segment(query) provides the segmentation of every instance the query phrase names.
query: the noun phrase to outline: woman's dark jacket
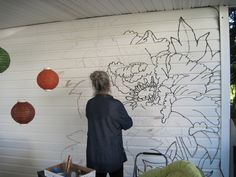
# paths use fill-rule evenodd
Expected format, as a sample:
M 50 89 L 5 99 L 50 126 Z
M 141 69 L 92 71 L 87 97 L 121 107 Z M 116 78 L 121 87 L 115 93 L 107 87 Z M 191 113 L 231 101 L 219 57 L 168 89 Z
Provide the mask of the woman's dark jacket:
M 131 118 L 128 114 L 125 108 L 122 103 L 118 100 L 114 99 L 112 96 L 103 94 L 98 94 L 88 101 L 86 107 L 86 114 L 88 121 L 87 147 L 86 153 L 87 161 L 87 166 L 94 169 L 98 172 L 104 173 L 107 172 L 112 172 L 118 170 L 123 164 L 127 160 L 125 152 L 123 147 L 122 134 L 122 129 L 126 130 L 130 128 L 133 123 Z

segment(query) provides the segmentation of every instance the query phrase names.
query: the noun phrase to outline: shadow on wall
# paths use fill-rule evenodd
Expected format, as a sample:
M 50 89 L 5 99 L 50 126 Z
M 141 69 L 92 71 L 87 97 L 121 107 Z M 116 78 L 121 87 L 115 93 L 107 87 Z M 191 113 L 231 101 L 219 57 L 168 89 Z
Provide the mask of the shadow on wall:
M 36 177 L 37 175 L 37 171 L 41 170 L 55 163 L 55 162 L 47 160 L 43 160 L 45 155 L 42 154 L 43 150 L 39 150 L 42 149 L 36 145 L 31 144 L 29 139 L 22 138 L 12 139 L 11 140 L 0 137 L 0 142 L 1 146 L 0 151 L 0 176 L 9 177 Z M 44 166 L 41 165 L 43 164 Z
M 0 176 L 9 177 L 31 177 L 33 176 L 31 175 L 35 173 L 35 169 L 34 167 L 35 161 L 33 155 L 29 149 L 31 149 L 32 148 L 28 140 L 24 139 L 18 140 L 7 140 L 3 138 L 1 138 L 0 142 L 1 146 L 0 155 L 1 153 L 0 160 L 1 164 L 0 171 Z

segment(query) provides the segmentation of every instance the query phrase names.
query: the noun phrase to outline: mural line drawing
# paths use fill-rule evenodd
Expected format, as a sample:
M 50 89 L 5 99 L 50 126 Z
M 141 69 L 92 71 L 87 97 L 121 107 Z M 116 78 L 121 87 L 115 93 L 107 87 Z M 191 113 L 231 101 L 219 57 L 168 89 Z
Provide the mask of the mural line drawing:
M 148 61 L 146 60 L 125 64 L 119 60 L 115 59 L 107 65 L 107 71 L 113 85 L 125 98 L 125 104 L 134 110 L 140 108 L 148 112 L 150 108 L 158 108 L 159 112 L 155 113 L 161 118 L 154 120 L 159 121 L 163 129 L 174 122 L 181 122 L 183 127 L 179 126 L 174 135 L 167 131 L 165 134 L 168 138 L 153 139 L 157 132 L 161 132 L 162 128 L 151 128 L 147 130 L 149 140 L 156 143 L 155 147 L 148 150 L 164 153 L 168 159 L 169 164 L 174 161 L 183 159 L 192 161 L 200 168 L 202 169 L 207 177 L 216 176 L 221 173 L 219 153 L 220 149 L 220 120 L 221 116 L 220 109 L 220 70 L 219 51 L 213 51 L 210 45 L 208 38 L 211 34 L 207 32 L 197 37 L 195 30 L 180 16 L 177 29 L 177 37 L 163 38 L 157 38 L 153 31 L 147 30 L 142 34 L 130 29 L 125 31 L 122 35 L 131 37 L 129 43 L 130 47 L 137 46 L 141 47 L 148 57 Z M 133 127 L 132 133 L 127 135 L 135 137 L 126 139 L 125 145 L 127 154 L 134 157 L 135 155 L 130 148 L 134 142 L 136 137 L 143 134 L 138 128 Z M 77 91 L 84 80 L 76 83 L 70 91 L 68 95 L 75 94 L 77 98 L 78 115 L 82 116 L 80 111 L 79 104 L 80 98 L 83 93 Z M 77 130 L 66 137 L 73 143 L 65 147 L 63 152 L 80 143 L 80 141 L 70 137 L 75 133 L 81 133 L 82 130 Z M 66 85 L 68 88 L 72 81 L 68 81 Z M 151 166 L 149 160 L 146 165 Z M 217 166 L 219 169 L 217 173 Z
M 126 30 L 123 35 L 133 35 L 130 42 L 130 46 L 137 45 L 142 46 L 149 56 L 150 61 L 144 61 L 129 63 L 128 65 L 118 61 L 111 62 L 108 66 L 107 72 L 109 73 L 113 85 L 125 96 L 127 105 L 131 106 L 133 110 L 139 107 L 146 109 L 149 107 L 160 107 L 161 123 L 164 125 L 169 123 L 178 116 L 179 121 L 186 122 L 189 128 L 185 128 L 180 136 L 174 136 L 171 143 L 163 142 L 160 144 L 167 146 L 166 150 L 162 151 L 168 158 L 169 163 L 174 161 L 183 159 L 193 161 L 197 166 L 203 170 L 206 176 L 214 176 L 214 172 L 211 167 L 215 165 L 214 161 L 217 161 L 217 156 L 219 152 L 220 138 L 219 134 L 220 124 L 220 97 L 214 93 L 220 90 L 219 84 L 220 76 L 220 63 L 216 60 L 220 51 L 213 52 L 208 41 L 209 32 L 197 37 L 193 28 L 180 16 L 177 34 L 177 38 L 173 37 L 169 40 L 166 38 L 157 38 L 151 30 L 146 30 L 143 36 L 133 30 Z M 162 46 L 162 50 L 156 50 L 150 47 L 150 43 L 157 47 Z M 197 105 L 207 105 L 209 110 L 202 108 Z M 185 104 L 187 108 L 186 112 L 180 109 Z M 160 152 L 159 147 L 151 150 Z M 129 142 L 126 142 L 126 148 L 129 149 Z M 207 61 L 213 61 L 209 67 Z M 210 149 L 209 144 L 214 148 Z M 189 115 L 195 115 L 193 118 Z

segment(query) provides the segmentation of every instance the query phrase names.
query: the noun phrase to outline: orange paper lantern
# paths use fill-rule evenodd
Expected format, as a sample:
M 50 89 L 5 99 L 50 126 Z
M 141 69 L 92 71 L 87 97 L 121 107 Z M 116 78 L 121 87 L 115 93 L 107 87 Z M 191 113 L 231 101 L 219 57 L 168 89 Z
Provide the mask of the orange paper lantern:
M 21 124 L 26 124 L 32 121 L 35 115 L 35 110 L 33 106 L 29 103 L 25 101 L 19 101 L 12 107 L 11 111 L 11 115 L 13 119 L 17 122 Z
M 58 85 L 59 81 L 59 77 L 57 73 L 50 68 L 46 68 L 38 74 L 37 78 L 37 82 L 39 86 L 43 89 L 47 91 L 49 91 L 53 89 Z

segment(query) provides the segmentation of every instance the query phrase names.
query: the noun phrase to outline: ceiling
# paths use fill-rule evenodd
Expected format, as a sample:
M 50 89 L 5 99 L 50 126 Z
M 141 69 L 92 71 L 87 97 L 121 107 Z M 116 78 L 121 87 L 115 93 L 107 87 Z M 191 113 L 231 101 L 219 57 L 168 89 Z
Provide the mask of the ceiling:
M 236 6 L 236 0 L 0 0 L 0 29 L 3 29 L 21 26 L 31 25 L 54 22 L 71 20 L 105 16 L 125 14 L 146 12 L 155 11 L 171 10 L 176 9 L 185 9 L 197 7 L 215 6 L 220 5 Z

